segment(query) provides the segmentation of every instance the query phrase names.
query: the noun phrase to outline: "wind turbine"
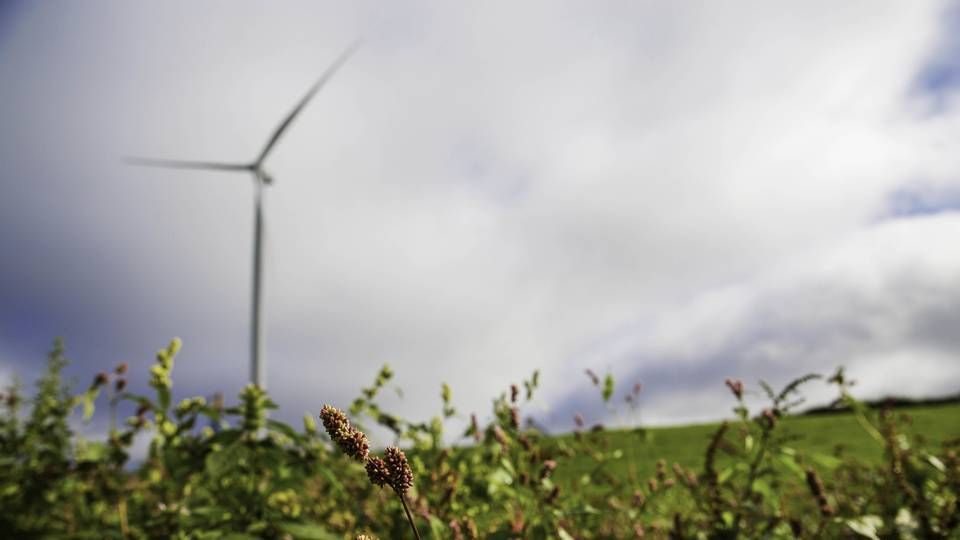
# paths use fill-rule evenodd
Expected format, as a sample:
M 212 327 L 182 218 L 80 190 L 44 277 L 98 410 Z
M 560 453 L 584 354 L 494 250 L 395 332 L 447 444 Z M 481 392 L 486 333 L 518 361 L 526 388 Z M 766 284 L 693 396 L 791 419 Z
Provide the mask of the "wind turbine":
M 264 162 L 292 122 L 319 90 L 323 87 L 358 48 L 359 43 L 354 43 L 337 58 L 318 79 L 305 95 L 275 129 L 263 149 L 254 161 L 249 163 L 229 163 L 140 158 L 126 158 L 126 163 L 133 165 L 168 168 L 247 172 L 252 175 L 255 186 L 255 217 L 253 247 L 253 272 L 250 351 L 250 380 L 261 388 L 266 389 L 266 370 L 263 362 L 265 341 L 263 331 L 262 298 L 263 246 L 264 242 L 263 191 L 266 186 L 272 184 L 273 179 L 263 168 Z

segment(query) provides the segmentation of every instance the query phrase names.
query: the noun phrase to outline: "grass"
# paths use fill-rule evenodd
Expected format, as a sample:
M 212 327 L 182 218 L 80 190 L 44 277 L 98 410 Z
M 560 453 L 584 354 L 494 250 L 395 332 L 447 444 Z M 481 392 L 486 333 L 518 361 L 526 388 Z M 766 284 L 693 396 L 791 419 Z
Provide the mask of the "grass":
M 622 450 L 622 459 L 613 460 L 607 467 L 610 473 L 621 478 L 639 478 L 641 482 L 654 474 L 656 461 L 663 457 L 669 464 L 676 463 L 699 472 L 703 468 L 704 452 L 719 423 L 672 427 L 652 428 L 644 430 L 622 430 L 582 435 L 598 442 L 606 436 L 611 448 Z M 791 437 L 790 446 L 805 455 L 822 454 L 854 458 L 869 463 L 880 463 L 883 457 L 883 448 L 862 429 L 851 413 L 787 417 L 783 422 L 782 433 Z M 960 437 L 960 404 L 900 408 L 896 414 L 909 416 L 912 424 L 912 432 L 934 445 Z M 576 481 L 591 473 L 592 464 L 587 456 L 573 458 L 566 466 L 558 470 L 558 478 L 563 484 Z M 562 436 L 559 440 L 568 442 L 573 436 Z

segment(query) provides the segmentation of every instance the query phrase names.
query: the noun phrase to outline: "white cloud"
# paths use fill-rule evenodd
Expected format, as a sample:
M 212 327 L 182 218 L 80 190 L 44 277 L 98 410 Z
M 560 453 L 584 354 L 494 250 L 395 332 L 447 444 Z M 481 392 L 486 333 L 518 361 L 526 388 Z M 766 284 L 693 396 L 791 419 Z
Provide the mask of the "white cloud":
M 960 299 L 960 253 L 945 248 L 960 232 L 960 214 L 947 214 L 886 222 L 849 235 L 824 251 L 800 254 L 779 271 L 760 279 L 705 293 L 683 307 L 666 312 L 651 326 L 628 327 L 616 348 L 603 350 L 591 363 L 602 366 L 605 361 L 625 384 L 637 379 L 646 382 L 645 417 L 660 423 L 718 418 L 732 401 L 722 383 L 726 377 L 741 378 L 750 386 L 763 378 L 778 386 L 810 371 L 828 375 L 838 366 L 845 366 L 849 375 L 858 381 L 856 392 L 866 399 L 890 395 L 921 397 L 956 392 L 960 374 L 960 341 L 955 337 Z M 831 390 L 817 383 L 806 390 L 815 401 L 830 400 Z M 558 402 L 597 407 L 587 391 Z M 571 407 L 564 407 L 557 416 L 568 416 Z

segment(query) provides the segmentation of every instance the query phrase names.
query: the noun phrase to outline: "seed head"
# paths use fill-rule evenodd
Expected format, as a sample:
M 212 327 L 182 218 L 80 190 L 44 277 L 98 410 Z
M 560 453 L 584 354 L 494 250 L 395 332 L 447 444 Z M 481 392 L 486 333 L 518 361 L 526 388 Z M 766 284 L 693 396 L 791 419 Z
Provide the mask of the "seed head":
M 349 421 L 343 411 L 329 405 L 324 405 L 321 410 L 320 417 L 325 429 L 330 437 L 345 454 L 352 458 L 362 462 L 366 461 L 369 454 L 369 444 L 365 434 L 351 426 Z
M 821 513 L 825 518 L 833 515 L 834 511 L 827 498 L 825 489 L 821 479 L 815 470 L 811 468 L 806 471 L 806 480 L 811 493 L 817 501 L 819 505 Z
M 649 478 L 648 481 L 648 486 L 651 493 L 654 493 L 658 491 L 658 482 L 656 478 Z
M 540 478 L 544 479 L 550 476 L 552 472 L 556 469 L 558 463 L 554 460 L 547 460 L 543 462 L 542 468 L 540 474 Z
M 778 411 L 768 408 L 762 411 L 763 418 L 767 421 L 770 428 L 772 428 L 776 425 L 778 418 Z
M 471 428 L 473 432 L 474 439 L 479 443 L 481 440 L 481 434 L 478 423 L 477 418 L 475 413 L 471 415 Z
M 492 430 L 494 439 L 499 443 L 504 446 L 508 446 L 508 440 L 504 432 L 499 425 L 495 425 Z
M 98 388 L 106 384 L 109 379 L 109 375 L 105 372 L 101 372 L 96 375 L 92 384 L 92 388 Z
M 734 395 L 738 400 L 742 398 L 744 389 L 742 381 L 738 379 L 731 379 L 729 378 L 725 380 L 725 383 Z
M 400 449 L 396 447 L 388 447 L 385 451 L 384 456 L 384 460 L 389 477 L 391 487 L 399 494 L 405 494 L 413 484 L 413 475 L 404 452 Z
M 370 457 L 367 461 L 365 467 L 369 480 L 374 484 L 381 487 L 390 483 L 390 473 L 384 460 L 378 457 Z
M 555 503 L 559 496 L 560 492 L 560 487 L 556 484 L 548 494 L 545 501 L 549 504 Z
M 520 413 L 518 407 L 513 407 L 510 409 L 511 419 L 511 427 L 515 429 L 519 429 L 520 425 Z

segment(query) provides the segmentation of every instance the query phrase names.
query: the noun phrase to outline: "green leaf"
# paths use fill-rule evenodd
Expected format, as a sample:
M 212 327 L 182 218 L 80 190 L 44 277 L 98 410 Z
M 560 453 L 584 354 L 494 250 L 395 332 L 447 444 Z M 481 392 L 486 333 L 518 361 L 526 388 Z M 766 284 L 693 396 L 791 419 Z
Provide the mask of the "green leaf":
M 76 457 L 77 461 L 102 461 L 108 454 L 108 446 L 102 442 L 86 442 L 77 446 L 77 452 Z
M 874 540 L 879 540 L 878 531 L 883 525 L 883 520 L 879 516 L 871 515 L 867 515 L 854 519 L 846 520 L 846 525 L 854 532 L 864 537 Z
M 91 419 L 95 410 L 95 401 L 100 391 L 99 388 L 92 388 L 82 395 L 83 410 L 83 419 L 85 422 Z
M 299 440 L 300 436 L 292 427 L 282 422 L 268 418 L 267 423 L 268 428 L 274 431 L 282 434 L 288 437 L 292 440 L 295 441 Z
M 615 385 L 614 379 L 612 375 L 608 373 L 605 377 L 603 386 L 602 395 L 604 402 L 608 402 L 612 397 L 614 393 L 614 389 Z
M 575 538 L 571 535 L 564 529 L 562 527 L 558 527 L 557 532 L 558 537 L 562 540 L 575 540 Z
M 280 529 L 284 532 L 300 540 L 339 540 L 341 537 L 332 533 L 321 525 L 312 523 L 305 523 L 288 522 L 280 524 Z

